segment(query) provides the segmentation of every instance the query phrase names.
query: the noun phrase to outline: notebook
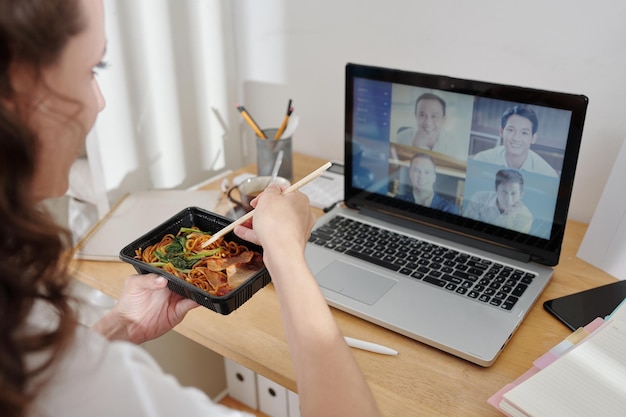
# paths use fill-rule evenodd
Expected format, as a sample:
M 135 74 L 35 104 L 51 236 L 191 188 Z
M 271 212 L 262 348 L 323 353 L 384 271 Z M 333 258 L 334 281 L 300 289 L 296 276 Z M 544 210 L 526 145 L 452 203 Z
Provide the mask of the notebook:
M 347 64 L 345 94 L 345 167 L 344 206 L 334 208 L 318 220 L 306 248 L 306 257 L 329 305 L 479 365 L 491 366 L 550 280 L 559 259 L 588 101 L 585 96 L 355 64 Z

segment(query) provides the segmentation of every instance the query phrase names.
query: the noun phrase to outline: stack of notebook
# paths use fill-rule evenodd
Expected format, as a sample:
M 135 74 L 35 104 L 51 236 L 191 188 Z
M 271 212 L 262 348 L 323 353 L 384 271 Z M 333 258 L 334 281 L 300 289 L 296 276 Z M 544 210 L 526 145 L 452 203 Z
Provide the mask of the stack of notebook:
M 626 302 L 618 306 L 614 312 L 605 319 L 599 318 L 583 328 L 578 329 L 571 335 L 534 362 L 533 367 L 513 382 L 504 387 L 487 401 L 508 416 L 530 416 L 534 417 L 563 415 L 572 417 L 598 415 L 605 417 L 624 416 L 626 408 Z

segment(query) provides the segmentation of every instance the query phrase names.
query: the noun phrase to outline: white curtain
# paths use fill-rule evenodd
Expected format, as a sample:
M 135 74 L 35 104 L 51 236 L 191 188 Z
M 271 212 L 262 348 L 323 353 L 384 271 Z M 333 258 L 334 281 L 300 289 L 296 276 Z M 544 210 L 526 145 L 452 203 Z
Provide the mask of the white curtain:
M 234 71 L 230 3 L 226 0 L 105 0 L 107 41 L 106 60 L 110 67 L 99 72 L 98 79 L 107 104 L 88 139 L 87 152 L 99 215 L 128 192 L 149 189 L 185 188 L 219 173 L 228 168 L 242 165 L 237 134 L 237 121 L 234 106 L 236 96 Z

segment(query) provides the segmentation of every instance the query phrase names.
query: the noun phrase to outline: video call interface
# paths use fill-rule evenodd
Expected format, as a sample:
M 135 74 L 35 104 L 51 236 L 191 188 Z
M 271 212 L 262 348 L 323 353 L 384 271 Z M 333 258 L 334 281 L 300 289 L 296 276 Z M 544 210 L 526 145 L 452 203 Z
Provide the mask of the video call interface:
M 353 185 L 371 192 L 477 221 L 545 239 L 550 238 L 571 118 L 571 111 L 414 86 L 356 78 L 354 82 L 352 142 L 353 146 Z

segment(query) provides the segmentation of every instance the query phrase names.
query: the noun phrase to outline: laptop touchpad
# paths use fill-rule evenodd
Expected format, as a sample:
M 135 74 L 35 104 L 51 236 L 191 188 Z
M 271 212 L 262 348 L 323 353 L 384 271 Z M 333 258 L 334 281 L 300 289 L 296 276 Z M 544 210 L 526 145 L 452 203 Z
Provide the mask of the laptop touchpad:
M 397 281 L 374 273 L 370 271 L 339 261 L 334 261 L 316 275 L 316 278 L 320 286 L 370 305 L 375 303 L 378 299 L 397 283 Z

